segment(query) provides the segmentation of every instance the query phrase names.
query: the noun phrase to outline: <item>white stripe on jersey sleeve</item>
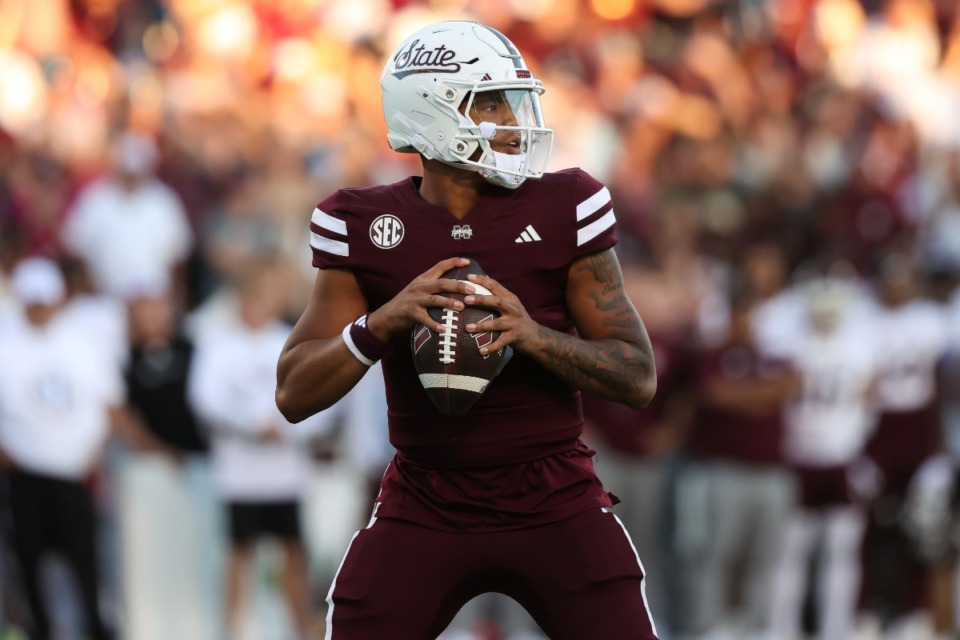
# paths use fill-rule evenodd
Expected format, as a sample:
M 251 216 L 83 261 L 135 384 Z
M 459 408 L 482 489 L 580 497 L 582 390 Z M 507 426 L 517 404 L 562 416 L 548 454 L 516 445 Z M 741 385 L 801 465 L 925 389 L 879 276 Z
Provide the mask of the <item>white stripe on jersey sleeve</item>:
M 610 202 L 611 198 L 608 188 L 604 186 L 602 189 L 581 203 L 577 207 L 577 220 L 580 221 L 591 215 Z
M 313 223 L 322 228 L 340 235 L 347 236 L 347 227 L 346 222 L 332 216 L 317 208 L 314 209 L 311 219 Z
M 578 230 L 577 235 L 577 247 L 582 246 L 615 224 L 615 217 L 614 210 L 612 209 L 600 218 Z
M 349 257 L 349 245 L 345 242 L 331 239 L 312 232 L 311 237 L 310 244 L 314 249 L 339 256 Z

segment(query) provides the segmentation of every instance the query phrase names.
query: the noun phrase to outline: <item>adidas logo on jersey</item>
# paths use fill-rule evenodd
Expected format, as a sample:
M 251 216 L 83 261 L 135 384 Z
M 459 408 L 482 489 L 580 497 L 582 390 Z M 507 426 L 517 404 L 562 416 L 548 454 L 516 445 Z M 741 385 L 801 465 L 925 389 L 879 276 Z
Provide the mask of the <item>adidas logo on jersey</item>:
M 520 236 L 515 239 L 515 243 L 523 243 L 540 241 L 541 238 L 532 225 L 528 225 L 520 235 Z

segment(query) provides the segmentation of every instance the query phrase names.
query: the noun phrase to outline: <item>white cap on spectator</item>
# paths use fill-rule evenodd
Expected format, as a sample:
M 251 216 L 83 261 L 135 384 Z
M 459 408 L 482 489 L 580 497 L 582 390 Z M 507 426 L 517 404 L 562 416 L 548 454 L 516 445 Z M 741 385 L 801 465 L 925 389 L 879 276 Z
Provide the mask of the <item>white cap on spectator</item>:
M 138 175 L 144 175 L 154 170 L 159 159 L 159 154 L 155 141 L 148 136 L 138 133 L 129 132 L 121 135 L 114 143 L 111 151 L 113 160 L 120 169 L 127 173 Z
M 64 300 L 66 290 L 63 275 L 58 265 L 50 259 L 39 257 L 31 257 L 21 261 L 14 267 L 10 280 L 11 291 L 25 304 L 54 305 Z

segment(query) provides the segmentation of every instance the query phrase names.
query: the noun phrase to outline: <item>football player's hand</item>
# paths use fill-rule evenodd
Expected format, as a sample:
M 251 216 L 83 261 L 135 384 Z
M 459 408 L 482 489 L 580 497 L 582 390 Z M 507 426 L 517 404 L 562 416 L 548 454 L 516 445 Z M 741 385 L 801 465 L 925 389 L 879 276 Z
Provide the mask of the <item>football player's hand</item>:
M 469 274 L 467 279 L 490 291 L 491 295 L 469 294 L 464 300 L 467 305 L 476 305 L 496 309 L 500 314 L 499 318 L 493 318 L 477 323 L 467 324 L 465 328 L 469 333 L 480 333 L 488 331 L 500 332 L 498 338 L 492 343 L 481 349 L 482 354 L 491 353 L 512 344 L 517 349 L 523 351 L 538 339 L 540 325 L 531 318 L 518 297 L 494 279 L 486 275 Z
M 418 323 L 434 328 L 437 332 L 442 332 L 444 327 L 430 317 L 427 309 L 433 307 L 462 310 L 464 306 L 462 302 L 440 294 L 443 293 L 455 293 L 468 294 L 472 292 L 472 287 L 460 281 L 439 277 L 451 269 L 468 265 L 470 260 L 464 258 L 449 258 L 438 263 L 416 278 L 387 303 L 368 315 L 367 326 L 374 335 L 385 342 L 393 335 L 409 331 Z

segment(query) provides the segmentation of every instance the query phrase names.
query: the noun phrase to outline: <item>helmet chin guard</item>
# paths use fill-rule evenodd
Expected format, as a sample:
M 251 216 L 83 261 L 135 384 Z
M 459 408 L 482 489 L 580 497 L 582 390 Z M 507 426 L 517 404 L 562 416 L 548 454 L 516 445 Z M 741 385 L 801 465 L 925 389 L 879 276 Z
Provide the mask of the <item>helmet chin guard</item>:
M 523 171 L 526 160 L 526 154 L 522 152 L 518 154 L 507 154 L 491 150 L 489 154 L 493 156 L 492 164 L 497 168 L 491 169 L 486 166 L 489 162 L 487 153 L 481 156 L 479 163 L 485 167 L 478 171 L 484 178 L 493 183 L 508 188 L 517 188 L 526 178 Z
M 553 129 L 545 128 L 539 100 L 545 88 L 527 67 L 515 46 L 498 31 L 477 23 L 454 21 L 434 24 L 414 33 L 401 43 L 391 55 L 381 75 L 382 100 L 390 147 L 399 152 L 415 153 L 462 169 L 476 171 L 493 184 L 508 188 L 517 188 L 528 178 L 540 178 L 543 174 L 552 149 Z M 498 122 L 488 121 L 476 110 L 477 96 L 494 91 L 501 108 Z M 494 149 L 492 142 L 504 149 Z

